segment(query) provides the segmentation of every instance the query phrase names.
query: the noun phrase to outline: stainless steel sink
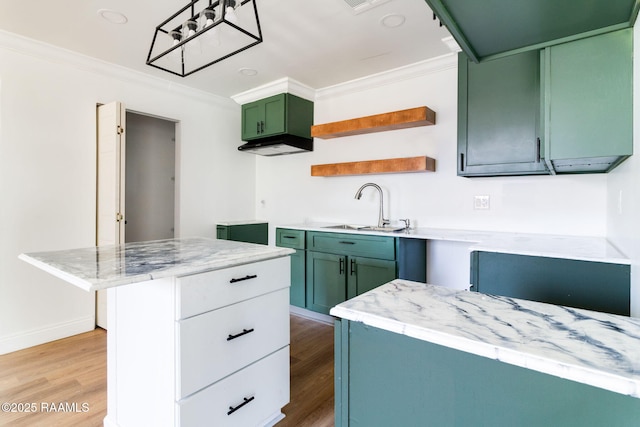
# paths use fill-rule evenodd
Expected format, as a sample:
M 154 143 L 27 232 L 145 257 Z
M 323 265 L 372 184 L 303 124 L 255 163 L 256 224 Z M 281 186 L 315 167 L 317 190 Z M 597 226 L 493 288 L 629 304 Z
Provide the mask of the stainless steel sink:
M 341 224 L 337 225 L 325 226 L 321 228 L 334 229 L 346 230 L 361 231 L 365 231 L 388 232 L 394 232 L 403 230 L 406 228 L 401 226 L 397 227 L 387 226 L 383 227 L 371 226 L 360 225 L 348 224 Z

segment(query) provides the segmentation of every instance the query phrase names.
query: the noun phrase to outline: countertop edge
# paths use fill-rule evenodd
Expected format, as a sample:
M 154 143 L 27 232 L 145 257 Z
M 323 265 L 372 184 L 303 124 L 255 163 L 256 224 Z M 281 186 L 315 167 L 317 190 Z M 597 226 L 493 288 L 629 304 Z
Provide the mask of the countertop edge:
M 226 260 L 218 263 L 210 263 L 196 267 L 192 266 L 179 268 L 175 268 L 150 274 L 143 274 L 125 277 L 125 278 L 106 281 L 98 283 L 93 283 L 89 281 L 68 273 L 30 256 L 24 253 L 20 254 L 18 258 L 42 270 L 79 288 L 88 292 L 97 291 L 141 282 L 151 280 L 155 280 L 170 277 L 177 277 L 203 273 L 246 264 L 254 262 L 266 261 L 272 259 L 284 257 L 295 253 L 295 250 L 288 248 L 270 247 L 272 252 L 265 254 L 252 255 L 239 257 L 230 261 Z

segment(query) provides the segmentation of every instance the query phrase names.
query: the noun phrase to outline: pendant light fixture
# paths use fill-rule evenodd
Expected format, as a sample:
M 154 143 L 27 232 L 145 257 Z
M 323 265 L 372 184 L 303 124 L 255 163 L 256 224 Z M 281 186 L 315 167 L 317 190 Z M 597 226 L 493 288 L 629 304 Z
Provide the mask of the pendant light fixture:
M 243 51 L 262 42 L 262 34 L 255 0 L 193 0 L 173 15 L 156 27 L 146 64 L 179 76 L 185 77 Z

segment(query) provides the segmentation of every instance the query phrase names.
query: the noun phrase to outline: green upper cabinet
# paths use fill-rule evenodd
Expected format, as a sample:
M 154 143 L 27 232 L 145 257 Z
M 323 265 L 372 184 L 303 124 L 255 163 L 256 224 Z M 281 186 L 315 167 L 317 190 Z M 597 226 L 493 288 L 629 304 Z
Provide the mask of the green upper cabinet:
M 514 175 L 548 173 L 543 159 L 545 150 L 540 141 L 540 108 L 539 54 L 536 50 L 476 64 L 470 61 L 464 53 L 459 54 L 458 73 L 458 176 L 471 176 Z
M 535 50 L 559 43 L 633 26 L 640 7 L 640 0 L 599 0 L 577 1 L 541 0 L 515 1 L 509 0 L 475 1 L 465 0 L 425 0 L 443 24 L 447 27 L 462 49 L 475 63 L 499 55 L 526 50 Z
M 632 29 L 623 29 L 545 48 L 538 51 L 528 51 L 484 61 L 478 64 L 474 63 L 463 53 L 459 53 L 458 132 L 458 176 L 479 176 L 609 172 L 633 153 L 632 87 L 633 79 Z
M 305 138 L 311 138 L 310 129 L 313 124 L 313 102 L 288 93 L 283 93 L 242 105 L 242 140 L 247 141 L 254 139 L 285 134 L 293 135 Z
M 596 172 L 607 172 L 632 154 L 633 143 L 632 130 L 632 83 L 633 79 L 632 62 L 632 28 L 545 48 L 542 54 L 542 74 L 544 93 L 544 143 L 547 150 L 550 169 L 557 173 Z

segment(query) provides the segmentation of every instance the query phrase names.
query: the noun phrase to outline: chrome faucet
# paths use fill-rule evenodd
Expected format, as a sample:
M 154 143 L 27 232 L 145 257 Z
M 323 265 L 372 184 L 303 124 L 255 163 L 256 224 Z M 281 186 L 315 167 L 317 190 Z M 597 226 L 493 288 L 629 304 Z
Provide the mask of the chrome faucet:
M 379 208 L 378 227 L 382 228 L 391 223 L 389 220 L 384 218 L 383 209 L 383 192 L 380 186 L 374 183 L 366 183 L 360 187 L 357 191 L 354 198 L 359 200 L 361 198 L 363 189 L 370 186 L 375 188 L 379 193 L 380 204 Z

